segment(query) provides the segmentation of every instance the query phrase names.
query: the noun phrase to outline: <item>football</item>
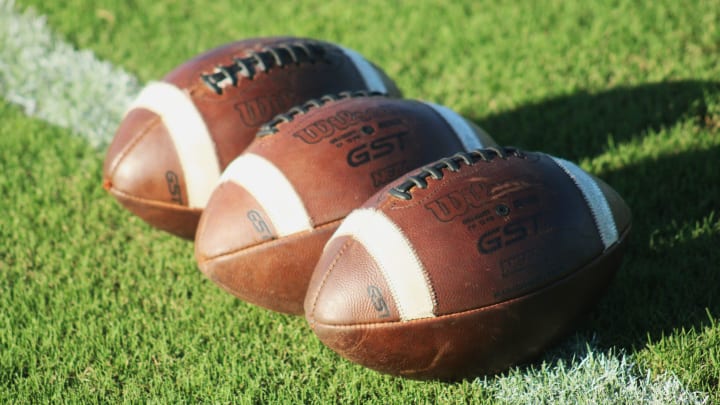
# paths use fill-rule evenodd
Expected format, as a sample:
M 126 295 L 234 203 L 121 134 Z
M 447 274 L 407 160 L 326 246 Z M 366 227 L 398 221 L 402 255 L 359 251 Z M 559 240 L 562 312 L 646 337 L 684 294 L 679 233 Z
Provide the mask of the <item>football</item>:
M 524 152 L 514 148 L 490 148 L 441 159 L 392 182 L 347 216 L 327 244 L 312 277 L 305 302 L 306 319 L 322 342 L 345 358 L 381 372 L 417 379 L 453 380 L 495 373 L 532 358 L 572 328 L 572 324 L 602 296 L 620 265 L 631 222 L 631 210 L 614 189 L 570 162 L 541 153 Z
M 471 150 L 481 145 L 492 146 L 496 143 L 478 127 L 446 107 L 426 102 L 392 98 L 360 92 L 344 93 L 311 100 L 276 117 L 260 130 L 257 138 L 223 173 L 217 187 L 213 192 L 199 223 L 195 246 L 196 259 L 202 272 L 221 287 L 245 301 L 280 312 L 302 314 L 306 288 L 325 243 L 345 216 L 388 183 L 409 170 L 459 150 Z
M 329 93 L 358 90 L 377 91 L 400 97 L 400 92 L 383 71 L 354 51 L 337 45 L 312 39 L 288 37 L 271 37 L 248 39 L 224 45 L 197 56 L 175 68 L 160 81 L 149 83 L 129 107 L 108 150 L 104 165 L 103 186 L 125 207 L 153 226 L 182 237 L 192 239 L 201 213 L 223 169 L 248 146 L 262 124 L 296 104 Z

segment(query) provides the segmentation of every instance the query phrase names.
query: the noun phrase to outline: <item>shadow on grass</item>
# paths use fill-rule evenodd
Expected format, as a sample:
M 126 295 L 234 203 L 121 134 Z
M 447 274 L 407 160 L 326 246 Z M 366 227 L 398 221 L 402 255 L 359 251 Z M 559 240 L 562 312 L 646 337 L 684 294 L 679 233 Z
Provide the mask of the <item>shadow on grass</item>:
M 684 151 L 651 160 L 641 160 L 620 170 L 604 172 L 601 177 L 624 197 L 633 210 L 633 229 L 624 263 L 606 295 L 590 315 L 577 326 L 580 338 L 593 336 L 592 345 L 600 350 L 637 350 L 679 329 L 701 328 L 709 324 L 708 313 L 714 318 L 720 318 L 720 235 L 702 222 L 717 222 L 720 214 L 720 148 L 716 147 L 708 150 Z M 596 94 L 580 93 L 521 107 L 515 110 L 474 120 L 500 142 L 576 160 L 603 154 L 610 133 L 617 144 L 680 122 L 695 122 L 702 128 L 707 117 L 707 96 L 720 94 L 720 82 L 682 81 L 618 88 Z M 544 360 L 563 360 L 568 364 L 583 353 L 569 349 L 567 341 L 544 355 Z M 713 135 L 720 136 L 717 129 L 704 129 Z
M 711 225 L 720 219 L 720 146 L 701 151 L 686 151 L 678 154 L 636 164 L 617 171 L 606 173 L 602 176 L 629 200 L 634 212 L 633 227 L 624 263 L 606 294 L 592 311 L 577 326 L 576 333 L 565 338 L 535 360 L 519 367 L 526 371 L 542 369 L 542 361 L 552 366 L 560 364 L 567 370 L 580 367 L 588 356 L 612 358 L 622 353 L 629 353 L 660 341 L 664 336 L 677 335 L 679 330 L 695 329 L 699 333 L 711 324 L 708 314 L 715 319 L 720 319 L 720 232 Z M 717 397 L 717 377 L 687 387 L 692 390 L 701 390 Z M 669 371 L 682 376 L 681 369 L 688 364 L 668 364 Z M 697 376 L 716 375 L 716 370 L 692 373 Z
M 526 105 L 510 111 L 484 117 L 470 117 L 496 139 L 501 144 L 517 146 L 529 150 L 537 150 L 575 160 L 600 154 L 607 143 L 608 136 L 612 135 L 615 142 L 624 142 L 647 131 L 669 126 L 688 117 L 704 117 L 708 111 L 704 102 L 704 92 L 720 93 L 720 82 L 679 81 L 648 84 L 632 87 L 620 87 L 594 94 L 583 92 Z
M 720 213 L 720 146 L 702 151 L 686 151 L 602 174 L 603 178 L 624 196 L 633 210 L 634 217 L 630 245 L 623 265 L 605 299 L 596 312 L 591 326 L 595 328 L 601 343 L 638 348 L 649 340 L 654 341 L 678 328 L 697 328 L 709 323 L 707 311 L 715 318 L 720 317 L 720 235 L 710 222 L 718 222 Z

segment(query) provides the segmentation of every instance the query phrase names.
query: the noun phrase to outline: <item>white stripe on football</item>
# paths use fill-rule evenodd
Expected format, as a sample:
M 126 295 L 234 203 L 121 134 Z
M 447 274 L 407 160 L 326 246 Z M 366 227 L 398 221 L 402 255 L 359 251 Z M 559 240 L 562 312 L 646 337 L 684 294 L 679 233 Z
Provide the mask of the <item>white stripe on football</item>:
M 271 162 L 255 154 L 245 153 L 237 158 L 230 164 L 221 177 L 221 181 L 231 181 L 243 187 L 247 192 L 253 196 L 268 214 L 272 223 L 280 236 L 285 236 L 306 230 L 313 230 L 313 225 L 301 198 L 286 176 Z
M 617 241 L 619 236 L 615 220 L 607 200 L 597 184 L 588 174 L 573 163 L 557 157 L 552 158 L 568 175 L 576 184 L 587 202 L 595 220 L 598 231 L 606 249 Z
M 202 117 L 188 95 L 183 91 L 172 84 L 164 82 L 152 82 L 145 87 L 131 105 L 128 111 L 139 108 L 150 110 L 160 116 L 174 144 L 182 167 L 185 180 L 188 198 L 188 206 L 196 208 L 204 208 L 220 174 L 220 168 L 213 141 Z
M 435 300 L 433 291 L 424 268 L 418 257 L 412 244 L 405 236 L 400 228 L 382 212 L 372 209 L 359 209 L 354 211 L 346 218 L 328 243 L 342 236 L 349 236 L 364 246 L 381 271 L 390 289 L 403 321 L 425 318 L 434 317 Z

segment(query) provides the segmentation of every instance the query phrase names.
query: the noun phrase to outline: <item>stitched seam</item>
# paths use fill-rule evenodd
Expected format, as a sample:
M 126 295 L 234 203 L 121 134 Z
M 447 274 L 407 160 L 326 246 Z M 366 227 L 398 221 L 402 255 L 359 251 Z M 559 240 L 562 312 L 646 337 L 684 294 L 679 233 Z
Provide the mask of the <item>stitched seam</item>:
M 272 243 L 283 240 L 283 239 L 292 238 L 307 232 L 311 232 L 331 226 L 342 221 L 342 219 L 338 219 L 315 227 L 311 230 L 301 232 L 274 239 L 259 242 L 252 245 L 245 246 L 234 249 L 217 255 L 204 257 L 201 261 L 205 262 L 233 255 L 242 252 L 246 250 L 251 249 L 267 244 Z
M 284 124 L 292 122 L 298 115 L 304 115 L 310 111 L 321 107 L 330 103 L 352 98 L 380 96 L 387 96 L 387 94 L 375 91 L 361 90 L 355 91 L 345 91 L 335 94 L 326 94 L 320 97 L 311 99 L 301 104 L 296 105 L 290 108 L 284 113 L 278 114 L 269 121 L 260 127 L 257 133 L 258 138 L 274 134 L 279 131 L 278 127 Z
M 157 208 L 167 208 L 176 209 L 179 211 L 187 210 L 194 211 L 202 211 L 201 209 L 197 209 L 191 208 L 185 205 L 179 205 L 171 203 L 161 201 L 153 200 L 133 195 L 121 190 L 114 187 L 111 187 L 109 190 L 111 193 L 136 202 L 142 202 Z
M 350 236 L 348 239 L 343 245 L 330 265 L 324 275 L 313 299 L 313 303 L 310 311 L 307 315 L 314 320 L 314 313 L 316 308 L 320 293 L 324 287 L 330 274 L 334 269 L 336 265 L 339 260 L 345 253 L 345 252 L 354 241 Z
M 114 160 L 113 164 L 109 173 L 108 174 L 108 178 L 112 178 L 115 174 L 118 169 L 119 164 L 121 160 L 125 158 L 150 131 L 156 125 L 158 121 L 162 121 L 162 118 L 153 112 L 155 116 L 143 129 L 143 130 L 139 135 L 132 138 L 131 142 L 126 145 L 121 150 L 118 154 Z
M 240 58 L 233 58 L 233 63 L 226 65 L 217 66 L 212 73 L 200 75 L 201 79 L 211 90 L 221 96 L 225 88 L 230 86 L 237 87 L 241 78 L 251 80 L 259 73 L 268 74 L 274 69 L 313 64 L 318 62 L 331 63 L 325 57 L 330 47 L 325 44 L 308 41 L 295 42 L 263 47 L 259 52 L 252 50 L 246 52 L 248 56 Z
M 480 162 L 491 163 L 497 158 L 506 159 L 513 157 L 524 158 L 524 153 L 517 149 L 512 147 L 496 148 L 498 147 L 489 147 L 491 148 L 479 149 L 468 152 L 460 152 L 448 157 L 440 159 L 419 169 L 415 174 L 407 175 L 404 182 L 398 184 L 387 191 L 393 197 L 403 200 L 411 200 L 413 197 L 411 193 L 412 189 L 416 188 L 425 189 L 428 187 L 427 178 L 431 177 L 439 181 L 444 178 L 443 170 L 449 170 L 452 172 L 459 172 L 465 167 L 471 167 Z

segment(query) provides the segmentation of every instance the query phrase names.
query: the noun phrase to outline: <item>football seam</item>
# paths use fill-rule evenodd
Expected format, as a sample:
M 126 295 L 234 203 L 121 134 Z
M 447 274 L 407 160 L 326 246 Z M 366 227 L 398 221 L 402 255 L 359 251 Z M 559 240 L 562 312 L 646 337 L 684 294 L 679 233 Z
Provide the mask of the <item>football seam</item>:
M 347 90 L 334 93 L 325 94 L 319 97 L 312 98 L 289 108 L 284 112 L 276 115 L 258 129 L 257 137 L 262 137 L 274 135 L 281 131 L 283 126 L 294 123 L 297 125 L 302 125 L 303 116 L 309 113 L 316 112 L 324 107 L 330 108 L 334 107 L 346 100 L 367 97 L 388 97 L 387 93 L 370 90 Z
M 338 251 L 335 257 L 329 266 L 324 274 L 319 286 L 317 288 L 314 295 L 312 305 L 310 311 L 307 312 L 310 323 L 312 324 L 316 322 L 314 314 L 317 306 L 317 302 L 324 287 L 331 273 L 337 264 L 337 263 L 347 250 L 354 241 L 350 236 L 347 240 Z
M 428 273 L 427 268 L 421 259 L 419 253 L 411 240 L 407 236 L 402 228 L 395 221 L 380 210 L 376 210 L 388 219 L 389 223 L 396 228 L 399 234 L 406 242 L 412 256 L 420 265 L 421 274 L 428 289 L 432 306 L 431 312 L 433 317 L 435 317 L 435 311 L 438 306 L 436 295 L 435 287 Z M 397 283 L 390 277 L 386 276 L 387 270 L 383 270 L 382 263 L 378 262 L 373 254 L 373 260 L 378 267 L 380 275 L 387 284 L 395 305 L 401 318 L 407 315 L 405 303 L 399 297 Z M 423 318 L 414 318 L 418 320 Z M 363 248 L 368 249 L 364 245 Z
M 302 194 L 298 192 L 297 181 L 293 181 L 291 174 L 276 165 L 274 161 L 260 153 L 265 145 L 261 145 L 257 148 L 250 148 L 237 157 L 225 170 L 219 180 L 219 186 L 229 183 L 235 184 L 247 194 L 251 196 L 267 217 L 274 228 L 276 237 L 283 237 L 314 229 L 316 225 L 313 216 L 308 212 L 308 208 Z
M 108 179 L 112 179 L 116 173 L 120 165 L 120 163 L 154 127 L 158 124 L 158 121 L 162 121 L 162 118 L 154 112 L 143 108 L 140 109 L 150 112 L 154 115 L 153 119 L 146 124 L 138 135 L 133 137 L 131 141 L 123 147 L 113 161 L 107 175 Z M 130 111 L 129 111 L 124 115 L 127 116 Z
M 385 213 L 373 208 L 366 208 L 354 211 L 342 224 L 350 225 L 348 229 L 336 231 L 335 235 L 347 236 L 365 250 L 377 267 L 378 273 L 385 282 L 389 293 L 401 319 L 435 318 L 435 311 L 438 307 L 436 291 L 425 262 L 421 258 L 412 242 L 405 233 L 403 229 Z M 373 242 L 373 238 L 367 232 L 377 229 L 372 226 L 378 226 L 384 231 L 397 236 L 386 242 L 398 243 L 403 251 L 390 256 L 399 257 L 400 262 L 393 263 L 391 257 L 387 255 L 387 245 L 378 245 Z M 396 274 L 389 265 L 401 265 L 403 269 L 416 269 L 417 272 L 408 273 L 403 270 Z M 371 216 L 358 221 L 358 215 L 367 215 Z M 381 219 L 380 223 L 375 222 L 374 215 Z M 335 259 L 341 258 L 336 255 Z
M 126 198 L 135 202 L 139 202 L 144 203 L 154 208 L 167 208 L 179 211 L 191 211 L 195 212 L 198 211 L 202 212 L 202 209 L 196 208 L 192 208 L 188 206 L 175 204 L 162 201 L 154 200 L 133 195 L 128 193 L 113 186 L 112 186 L 107 190 L 111 193 L 121 197 Z
M 423 203 L 439 194 L 445 188 L 447 183 L 444 177 L 441 179 L 434 179 L 430 178 L 428 179 L 438 183 L 429 193 L 420 199 L 414 198 L 410 200 L 403 200 L 396 198 L 389 193 L 389 189 L 385 192 L 383 197 L 385 200 L 379 209 L 383 209 L 387 208 L 391 210 L 399 210 L 413 208 L 413 207 L 423 205 Z M 464 166 L 469 169 L 464 173 L 458 174 L 461 176 L 467 176 L 470 169 L 475 166 Z M 412 173 L 419 172 L 424 167 L 432 163 L 432 162 L 410 172 Z M 405 179 L 411 173 L 408 173 L 397 180 Z M 457 173 L 461 172 L 462 168 L 460 169 Z M 402 204 L 402 206 L 398 206 L 398 204 Z
M 264 241 L 259 242 L 254 244 L 231 250 L 215 255 L 198 257 L 197 261 L 203 264 L 217 259 L 236 254 L 245 250 L 253 249 L 265 244 L 283 240 L 288 238 L 292 238 L 305 233 L 310 233 L 316 230 L 332 226 L 337 223 L 341 222 L 343 218 L 335 220 L 316 226 L 310 230 L 298 232 L 293 234 Z
M 315 321 L 315 323 L 328 328 L 344 329 L 361 328 L 378 328 L 391 327 L 400 324 L 405 324 L 437 321 L 437 320 L 462 316 L 468 314 L 490 310 L 497 306 L 507 304 L 521 299 L 525 297 L 541 293 L 542 291 L 567 280 L 586 270 L 598 261 L 601 260 L 610 253 L 621 247 L 626 238 L 632 226 L 628 226 L 623 232 L 621 238 L 602 253 L 582 266 L 579 270 L 571 272 L 560 278 L 543 285 L 538 289 L 523 295 L 512 298 L 481 307 L 448 314 L 440 315 L 430 318 L 422 318 L 405 321 L 401 320 L 382 322 L 364 322 L 345 324 L 333 324 L 323 323 Z

